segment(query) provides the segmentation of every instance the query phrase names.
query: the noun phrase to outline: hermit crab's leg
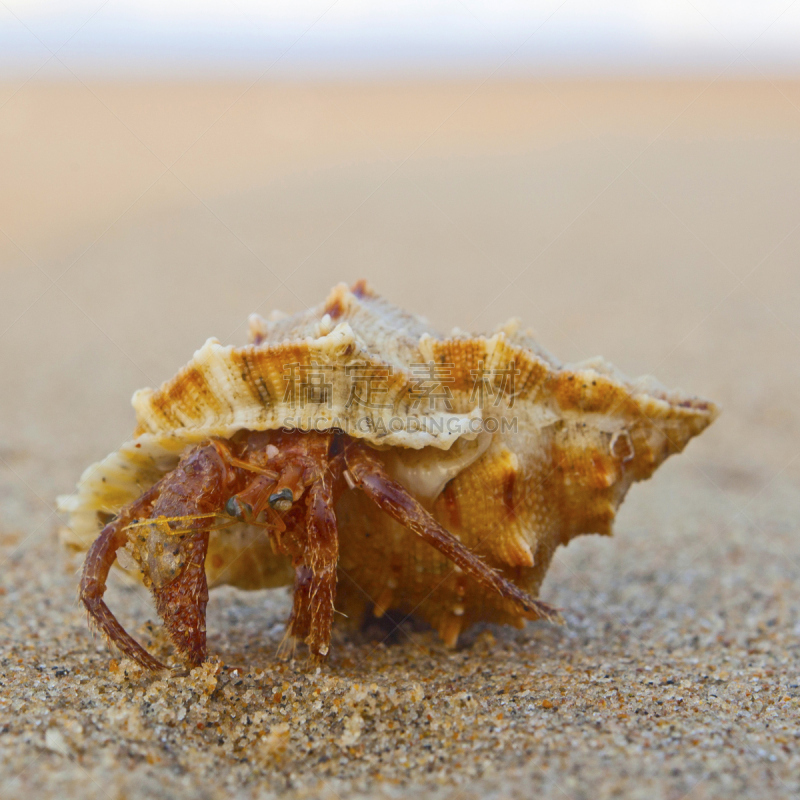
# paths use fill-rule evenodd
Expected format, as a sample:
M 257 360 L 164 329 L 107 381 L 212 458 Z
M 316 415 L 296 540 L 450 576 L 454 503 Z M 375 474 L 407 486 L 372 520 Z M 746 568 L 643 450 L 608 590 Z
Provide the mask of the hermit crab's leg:
M 291 644 L 292 653 L 297 639 L 305 639 L 309 634 L 311 626 L 311 609 L 310 598 L 312 575 L 311 570 L 301 563 L 295 566 L 295 577 L 293 589 L 293 604 L 287 627 L 285 636 L 278 650 L 281 655 L 288 651 L 287 646 Z
M 306 495 L 307 523 L 302 564 L 297 565 L 293 609 L 288 628 L 290 636 L 304 639 L 313 654 L 325 657 L 329 649 L 336 591 L 336 571 L 338 556 L 338 534 L 334 506 L 334 477 L 327 469 L 309 488 Z
M 96 625 L 106 638 L 124 654 L 148 669 L 155 671 L 167 668 L 141 647 L 123 628 L 103 600 L 108 575 L 116 557 L 117 550 L 125 545 L 128 539 L 125 527 L 137 517 L 148 516 L 160 486 L 157 484 L 121 511 L 117 517 L 107 524 L 90 548 L 84 563 L 80 588 L 80 599 L 86 608 L 92 623 Z
M 423 508 L 404 487 L 387 474 L 377 456 L 361 445 L 351 445 L 346 451 L 347 472 L 344 477 L 366 493 L 379 507 L 402 525 L 420 536 L 476 581 L 517 605 L 529 619 L 542 618 L 553 621 L 560 619 L 557 610 L 545 603 L 530 596 L 489 566 L 437 522 L 434 517 Z

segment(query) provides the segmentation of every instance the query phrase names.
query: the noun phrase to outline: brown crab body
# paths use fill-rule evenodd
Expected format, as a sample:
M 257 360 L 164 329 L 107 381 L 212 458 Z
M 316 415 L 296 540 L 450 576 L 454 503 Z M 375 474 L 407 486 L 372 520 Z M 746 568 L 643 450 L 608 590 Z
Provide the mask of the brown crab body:
M 113 642 L 121 643 L 102 603 L 103 573 L 114 559 L 150 584 L 171 546 L 181 552 L 154 591 L 166 623 L 185 658 L 194 663 L 205 653 L 204 622 L 202 646 L 181 648 L 173 628 L 197 623 L 171 622 L 170 611 L 185 583 L 204 619 L 206 585 L 231 584 L 248 590 L 295 583 L 295 605 L 289 631 L 326 654 L 330 623 L 316 619 L 315 602 L 334 606 L 354 620 L 395 610 L 427 619 L 452 646 L 463 629 L 481 620 L 522 625 L 525 618 L 552 617 L 552 610 L 534 600 L 556 547 L 581 533 L 610 533 L 614 515 L 632 482 L 649 477 L 658 465 L 712 422 L 718 410 L 710 403 L 667 390 L 649 378 L 630 381 L 601 360 L 563 366 L 511 323 L 490 336 L 439 336 L 421 320 L 382 301 L 362 283 L 350 290 L 340 285 L 316 310 L 271 321 L 251 319 L 252 345 L 226 348 L 211 339 L 179 373 L 158 390 L 139 391 L 134 398 L 138 424 L 132 440 L 84 473 L 76 494 L 59 500 L 71 519 L 63 539 L 78 550 L 92 548 L 84 574 L 83 598 L 92 616 Z M 213 501 L 203 504 L 186 473 L 188 453 L 203 452 L 216 487 Z M 191 542 L 203 537 L 201 570 L 189 544 L 174 545 L 176 536 Z M 272 499 L 289 487 L 288 503 Z M 204 585 L 191 584 L 193 568 Z M 157 499 L 142 505 L 147 490 Z

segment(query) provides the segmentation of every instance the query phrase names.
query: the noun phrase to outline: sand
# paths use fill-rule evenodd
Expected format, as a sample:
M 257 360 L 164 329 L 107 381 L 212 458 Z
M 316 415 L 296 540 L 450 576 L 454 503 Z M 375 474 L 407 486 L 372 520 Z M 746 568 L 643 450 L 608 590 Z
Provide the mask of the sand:
M 0 602 L 0 793 L 4 797 L 443 797 L 642 798 L 795 797 L 800 791 L 800 368 L 800 83 L 731 81 L 365 84 L 149 85 L 66 82 L 0 86 Z M 211 662 L 190 674 L 152 679 L 92 637 L 75 599 L 79 562 L 57 546 L 54 497 L 71 490 L 82 468 L 117 445 L 132 429 L 132 390 L 164 381 L 209 336 L 242 343 L 249 311 L 298 310 L 321 299 L 332 283 L 360 278 L 440 326 L 485 330 L 514 315 L 535 327 L 543 344 L 567 361 L 602 354 L 630 374 L 647 373 L 722 403 L 720 421 L 646 483 L 633 487 L 617 518 L 615 538 L 582 537 L 557 555 L 541 596 L 565 609 L 565 627 L 477 628 L 451 653 L 420 625 L 375 625 L 358 635 L 336 634 L 327 666 L 275 657 L 290 601 L 287 592 L 214 591 L 208 620 Z M 115 582 L 107 597 L 123 621 L 157 656 L 170 654 L 145 590 Z

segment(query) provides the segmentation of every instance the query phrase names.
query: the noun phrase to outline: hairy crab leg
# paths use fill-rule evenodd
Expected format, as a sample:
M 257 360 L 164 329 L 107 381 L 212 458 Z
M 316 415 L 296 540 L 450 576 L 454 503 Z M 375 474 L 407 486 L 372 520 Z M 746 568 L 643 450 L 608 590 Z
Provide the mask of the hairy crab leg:
M 306 533 L 301 564 L 296 567 L 296 575 L 293 608 L 288 628 L 290 635 L 304 640 L 314 655 L 327 656 L 330 641 L 336 591 L 338 551 L 338 534 L 334 506 L 334 480 L 330 471 L 326 470 L 308 489 L 306 501 L 308 511 Z
M 344 452 L 350 479 L 384 511 L 402 525 L 418 535 L 438 550 L 465 573 L 481 584 L 518 606 L 528 618 L 558 621 L 560 617 L 557 610 L 551 606 L 530 596 L 483 561 L 436 521 L 403 486 L 388 475 L 378 457 L 361 445 L 352 445 Z
M 109 571 L 116 558 L 117 550 L 127 543 L 128 538 L 125 526 L 138 517 L 148 515 L 160 489 L 158 483 L 121 511 L 117 517 L 106 525 L 91 547 L 84 562 L 80 587 L 80 599 L 87 610 L 91 621 L 115 647 L 127 656 L 151 671 L 166 669 L 165 665 L 153 657 L 125 631 L 103 600 Z
M 293 654 L 297 639 L 304 639 L 309 635 L 311 624 L 310 590 L 312 578 L 311 570 L 300 562 L 295 567 L 295 578 L 293 588 L 293 605 L 287 625 L 285 635 L 278 649 L 278 655 L 284 655 Z

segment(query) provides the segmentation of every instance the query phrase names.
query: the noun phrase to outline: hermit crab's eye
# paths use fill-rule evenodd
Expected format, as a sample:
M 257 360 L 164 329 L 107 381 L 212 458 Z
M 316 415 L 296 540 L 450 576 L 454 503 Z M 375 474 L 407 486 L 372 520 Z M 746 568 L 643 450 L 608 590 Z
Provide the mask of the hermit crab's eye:
M 269 496 L 269 504 L 274 510 L 282 512 L 288 511 L 291 507 L 293 503 L 293 495 L 292 490 L 288 488 L 285 488 Z
M 241 502 L 235 495 L 228 499 L 225 506 L 225 513 L 243 522 L 251 518 L 252 514 L 252 506 L 246 503 Z

